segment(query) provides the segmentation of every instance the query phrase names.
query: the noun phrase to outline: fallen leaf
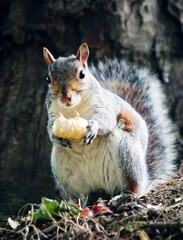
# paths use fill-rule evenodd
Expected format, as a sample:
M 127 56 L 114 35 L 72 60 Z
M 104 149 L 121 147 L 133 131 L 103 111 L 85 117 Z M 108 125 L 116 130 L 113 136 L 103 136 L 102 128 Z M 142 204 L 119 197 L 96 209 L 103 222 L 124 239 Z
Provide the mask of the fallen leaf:
M 138 235 L 139 233 L 139 236 L 140 240 L 150 240 L 150 239 L 147 233 L 143 230 L 139 231 Z
M 95 214 L 103 212 L 107 212 L 113 214 L 113 212 L 108 208 L 104 206 L 102 206 L 94 205 L 93 209 L 92 209 L 94 213 Z
M 161 208 L 162 207 L 162 203 L 161 203 L 157 205 L 155 205 L 147 204 L 147 208 L 157 210 Z
M 174 201 L 177 202 L 181 201 L 183 198 L 181 197 L 177 197 L 179 198 L 175 198 Z
M 65 214 L 72 214 L 76 215 L 80 213 L 79 208 L 79 207 L 74 204 L 67 203 L 64 201 L 59 202 L 56 200 L 49 199 L 45 197 L 42 197 L 42 201 L 39 208 L 36 212 L 33 213 L 33 220 L 44 221 L 53 221 L 54 219 L 59 220 L 61 217 L 60 213 Z
M 129 216 L 127 215 L 129 214 L 125 211 L 120 214 L 126 217 Z
M 18 221 L 12 220 L 9 216 L 8 221 L 9 225 L 14 229 L 16 229 L 20 224 Z
M 87 217 L 93 217 L 94 214 L 93 211 L 86 207 L 85 209 L 84 207 L 82 214 Z

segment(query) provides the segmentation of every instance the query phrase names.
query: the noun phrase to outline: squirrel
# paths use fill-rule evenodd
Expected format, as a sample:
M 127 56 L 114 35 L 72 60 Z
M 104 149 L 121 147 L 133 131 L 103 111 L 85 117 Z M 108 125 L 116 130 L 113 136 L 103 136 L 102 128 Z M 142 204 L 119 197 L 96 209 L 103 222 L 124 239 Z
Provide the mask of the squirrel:
M 81 195 L 88 196 L 92 199 L 95 193 L 104 194 L 113 197 L 125 190 L 127 190 L 137 195 L 145 194 L 151 188 L 170 179 L 173 174 L 177 169 L 176 164 L 177 154 L 175 145 L 176 139 L 172 122 L 168 116 L 168 111 L 165 105 L 165 96 L 158 78 L 145 68 L 138 68 L 136 65 L 115 59 L 111 60 L 107 59 L 103 62 L 100 61 L 96 67 L 93 63 L 88 67 L 89 48 L 85 42 L 78 49 L 77 55 L 72 55 L 68 57 L 60 57 L 56 60 L 47 48 L 43 48 L 44 58 L 48 66 L 48 91 L 46 102 L 48 114 L 48 124 L 47 128 L 50 140 L 53 144 L 51 156 L 51 165 L 54 177 L 62 199 L 78 199 Z M 84 137 L 83 141 L 79 143 L 71 143 L 67 140 L 56 137 L 53 133 L 53 123 L 58 117 L 58 112 L 62 112 L 65 117 L 75 117 L 77 111 L 82 117 L 88 120 L 88 130 Z

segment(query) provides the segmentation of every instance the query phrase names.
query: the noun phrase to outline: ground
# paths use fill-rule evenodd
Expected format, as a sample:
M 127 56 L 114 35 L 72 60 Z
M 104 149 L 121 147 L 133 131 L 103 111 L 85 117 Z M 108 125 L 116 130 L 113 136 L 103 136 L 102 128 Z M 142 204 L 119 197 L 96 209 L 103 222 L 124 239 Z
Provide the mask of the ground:
M 99 240 L 106 239 L 138 239 L 143 240 L 154 239 L 158 240 L 165 239 L 172 240 L 174 239 L 179 240 L 183 239 L 183 178 L 179 178 L 159 186 L 148 194 L 141 197 L 137 198 L 128 193 L 124 193 L 121 198 L 109 204 L 107 201 L 100 199 L 99 206 L 104 204 L 113 211 L 113 214 L 109 213 L 98 213 L 91 217 L 83 216 L 83 209 L 80 214 L 74 215 L 72 214 L 67 216 L 63 215 L 59 220 L 55 220 L 45 223 L 32 221 L 23 221 L 21 217 L 26 215 L 28 207 L 22 208 L 25 210 L 19 212 L 19 216 L 10 216 L 14 220 L 18 220 L 21 224 L 16 230 L 12 230 L 10 226 L 7 223 L 7 218 L 1 219 L 0 239 L 4 240 L 15 239 L 50 239 L 54 240 L 59 239 L 95 239 Z M 28 205 L 34 209 L 35 205 Z

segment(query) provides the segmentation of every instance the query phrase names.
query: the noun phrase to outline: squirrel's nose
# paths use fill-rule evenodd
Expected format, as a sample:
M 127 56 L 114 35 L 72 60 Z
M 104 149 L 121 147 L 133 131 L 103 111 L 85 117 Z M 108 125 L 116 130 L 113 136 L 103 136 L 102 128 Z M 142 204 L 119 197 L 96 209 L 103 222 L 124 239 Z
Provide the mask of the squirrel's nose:
M 71 100 L 71 95 L 69 94 L 65 95 L 62 95 L 61 100 L 63 102 L 70 102 Z

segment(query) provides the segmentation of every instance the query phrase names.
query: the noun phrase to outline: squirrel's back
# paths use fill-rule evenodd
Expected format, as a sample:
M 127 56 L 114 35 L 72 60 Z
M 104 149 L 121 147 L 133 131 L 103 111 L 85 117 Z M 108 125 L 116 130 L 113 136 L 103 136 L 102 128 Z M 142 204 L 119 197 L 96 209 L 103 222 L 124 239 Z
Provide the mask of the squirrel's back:
M 168 111 L 165 102 L 165 95 L 158 79 L 147 70 L 144 68 L 139 69 L 136 65 L 127 64 L 126 62 L 115 59 L 113 60 L 107 60 L 103 63 L 99 62 L 96 68 L 93 64 L 89 69 L 92 73 L 101 84 L 104 87 L 114 92 L 134 107 L 134 108 L 143 118 L 147 123 L 149 134 L 149 144 L 147 154 L 147 162 L 150 179 L 153 180 L 155 185 L 168 179 L 177 169 L 176 159 L 177 161 L 177 154 L 175 145 L 176 141 L 173 125 L 168 116 Z M 157 177 L 160 180 L 154 181 Z

